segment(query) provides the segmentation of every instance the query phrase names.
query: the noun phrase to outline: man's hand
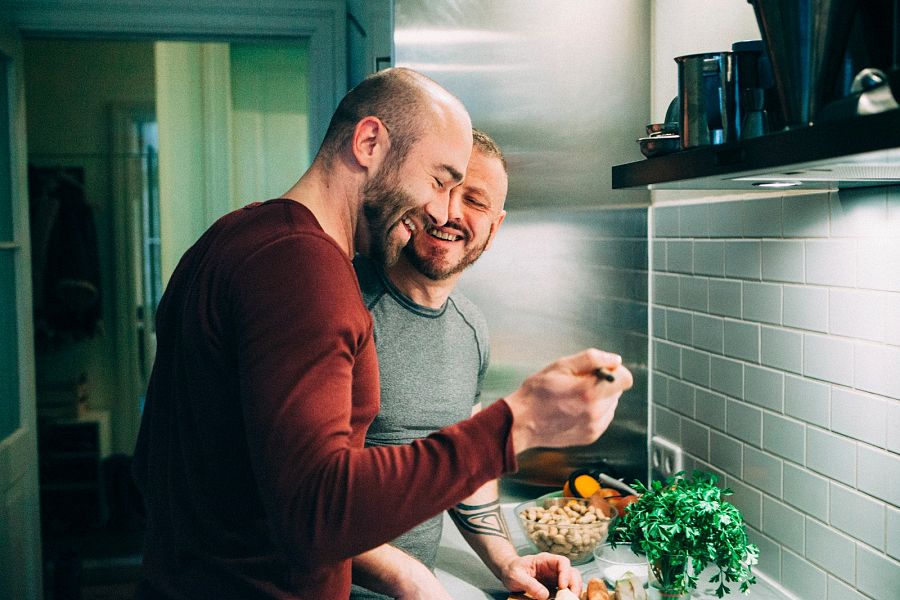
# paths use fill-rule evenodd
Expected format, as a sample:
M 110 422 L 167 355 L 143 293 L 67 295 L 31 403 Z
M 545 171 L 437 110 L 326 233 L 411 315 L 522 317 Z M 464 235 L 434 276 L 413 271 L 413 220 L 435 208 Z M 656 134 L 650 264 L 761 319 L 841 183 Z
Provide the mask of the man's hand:
M 538 600 L 545 600 L 549 598 L 549 590 L 546 584 L 561 588 L 566 588 L 580 596 L 582 585 L 582 578 L 578 569 L 572 567 L 568 558 L 562 556 L 546 553 L 540 554 L 517 557 L 504 566 L 501 579 L 506 588 L 511 591 L 521 591 Z
M 520 388 L 505 398 L 514 418 L 512 430 L 514 448 L 516 453 L 535 447 L 562 447 L 591 444 L 605 431 L 612 419 L 621 393 L 631 387 L 633 382 L 631 374 L 621 363 L 621 356 L 594 349 L 589 349 L 577 354 L 559 359 L 525 380 Z M 613 376 L 612 382 L 596 375 L 599 368 Z

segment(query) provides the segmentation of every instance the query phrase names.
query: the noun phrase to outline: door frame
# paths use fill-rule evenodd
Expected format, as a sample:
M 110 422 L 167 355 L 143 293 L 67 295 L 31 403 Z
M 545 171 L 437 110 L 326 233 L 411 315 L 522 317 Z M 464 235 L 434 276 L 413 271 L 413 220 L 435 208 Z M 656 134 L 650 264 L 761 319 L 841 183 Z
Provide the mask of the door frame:
M 14 26 L 25 37 L 108 38 L 122 39 L 213 40 L 308 39 L 310 55 L 310 156 L 315 156 L 334 110 L 347 89 L 346 28 L 346 8 L 343 0 L 119 0 L 111 6 L 108 0 L 59 0 L 49 3 L 44 0 L 21 0 L 10 7 L 0 8 L 0 17 Z

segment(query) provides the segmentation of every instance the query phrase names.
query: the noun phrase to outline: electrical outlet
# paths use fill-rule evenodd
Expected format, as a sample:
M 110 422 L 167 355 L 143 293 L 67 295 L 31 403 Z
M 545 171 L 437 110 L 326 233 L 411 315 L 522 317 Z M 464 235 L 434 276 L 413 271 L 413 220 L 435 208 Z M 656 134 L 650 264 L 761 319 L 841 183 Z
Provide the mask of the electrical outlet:
M 650 454 L 651 466 L 654 479 L 664 479 L 673 475 L 678 472 L 683 470 L 683 455 L 680 447 L 669 440 L 655 435 L 651 440 L 651 450 Z

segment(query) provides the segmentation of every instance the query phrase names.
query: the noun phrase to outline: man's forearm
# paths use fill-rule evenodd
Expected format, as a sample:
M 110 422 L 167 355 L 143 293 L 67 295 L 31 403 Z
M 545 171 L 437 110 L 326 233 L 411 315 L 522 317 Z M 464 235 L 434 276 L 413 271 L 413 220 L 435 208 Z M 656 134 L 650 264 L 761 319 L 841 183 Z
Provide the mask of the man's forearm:
M 400 596 L 411 587 L 422 582 L 428 582 L 427 585 L 438 585 L 434 575 L 417 559 L 396 547 L 385 544 L 352 558 L 353 583 L 367 588 L 378 593 L 395 597 Z
M 518 555 L 512 543 L 499 501 L 498 486 L 496 480 L 485 484 L 471 496 L 450 510 L 450 515 L 459 530 L 470 546 L 494 574 L 502 580 L 504 567 Z

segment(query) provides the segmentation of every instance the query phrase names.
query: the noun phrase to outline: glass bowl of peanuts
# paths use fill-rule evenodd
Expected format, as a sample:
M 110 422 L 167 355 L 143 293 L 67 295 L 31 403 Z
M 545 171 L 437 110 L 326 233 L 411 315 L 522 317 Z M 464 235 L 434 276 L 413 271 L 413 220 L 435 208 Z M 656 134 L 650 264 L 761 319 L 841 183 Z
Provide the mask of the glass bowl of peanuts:
M 534 500 L 522 503 L 515 508 L 520 524 L 527 538 L 538 552 L 548 552 L 568 557 L 573 565 L 583 564 L 593 559 L 593 549 L 607 540 L 610 526 L 617 515 L 616 509 L 607 504 L 603 506 L 592 504 L 591 499 L 553 496 L 543 496 Z

